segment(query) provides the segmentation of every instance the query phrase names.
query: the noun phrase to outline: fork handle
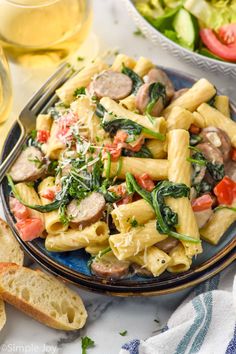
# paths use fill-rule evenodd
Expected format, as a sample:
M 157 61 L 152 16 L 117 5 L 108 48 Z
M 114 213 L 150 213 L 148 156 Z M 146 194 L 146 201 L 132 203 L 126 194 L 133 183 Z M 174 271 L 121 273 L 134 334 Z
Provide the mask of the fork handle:
M 1 165 L 0 166 L 0 183 L 1 183 L 6 173 L 12 165 L 13 163 L 16 159 L 21 151 L 22 145 L 26 140 L 27 137 L 26 134 L 25 130 L 22 124 L 21 124 L 19 120 L 18 123 L 20 125 L 21 133 L 19 139 L 14 147 L 10 153 L 5 159 Z

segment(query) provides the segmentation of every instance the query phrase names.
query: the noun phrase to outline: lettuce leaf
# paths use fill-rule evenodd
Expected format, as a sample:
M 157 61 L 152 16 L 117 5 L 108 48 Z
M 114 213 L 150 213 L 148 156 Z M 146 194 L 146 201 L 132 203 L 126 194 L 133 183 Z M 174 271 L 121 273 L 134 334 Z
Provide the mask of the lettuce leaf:
M 225 24 L 235 23 L 236 17 L 236 0 L 187 0 L 184 4 L 185 9 L 186 9 L 194 16 L 198 19 L 203 26 L 209 28 L 216 29 L 220 27 Z

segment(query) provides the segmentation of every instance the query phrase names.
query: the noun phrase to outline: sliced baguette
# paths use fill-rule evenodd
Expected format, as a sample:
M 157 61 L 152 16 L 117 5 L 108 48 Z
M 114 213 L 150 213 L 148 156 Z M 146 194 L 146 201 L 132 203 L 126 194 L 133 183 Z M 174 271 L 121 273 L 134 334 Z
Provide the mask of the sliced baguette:
M 4 303 L 0 298 L 0 331 L 3 328 L 6 322 L 6 318 L 5 307 Z
M 0 262 L 5 262 L 9 263 L 10 262 L 15 263 L 19 265 L 23 265 L 24 255 L 24 254 L 20 247 L 11 230 L 7 223 L 1 219 L 0 220 Z
M 0 263 L 0 297 L 7 302 L 11 304 L 28 315 L 48 326 L 53 328 L 70 331 L 79 329 L 83 327 L 86 321 L 87 313 L 82 301 L 78 294 L 68 288 L 54 277 L 50 275 L 46 274 L 39 270 L 33 270 L 10 263 Z

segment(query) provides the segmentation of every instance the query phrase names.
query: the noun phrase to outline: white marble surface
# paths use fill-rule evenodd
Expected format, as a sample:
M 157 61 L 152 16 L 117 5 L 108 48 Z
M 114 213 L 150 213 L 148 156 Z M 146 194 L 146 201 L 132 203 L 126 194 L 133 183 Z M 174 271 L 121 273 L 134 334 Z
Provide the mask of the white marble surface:
M 115 298 L 87 292 L 76 289 L 83 298 L 89 314 L 89 318 L 86 327 L 80 331 L 72 333 L 67 333 L 49 329 L 11 307 L 7 305 L 7 323 L 0 335 L 0 353 L 29 353 L 46 354 L 53 353 L 68 354 L 81 353 L 81 342 L 80 337 L 86 335 L 92 338 L 97 345 L 88 351 L 89 354 L 117 354 L 122 344 L 133 338 L 146 338 L 157 333 L 166 323 L 167 319 L 189 290 L 169 296 L 146 298 Z M 78 54 L 93 58 L 99 51 L 103 53 L 106 49 L 117 49 L 133 56 L 145 55 L 158 64 L 176 68 L 200 77 L 204 76 L 210 79 L 217 87 L 222 88 L 225 93 L 230 94 L 232 98 L 236 99 L 236 94 L 231 80 L 199 69 L 178 61 L 168 53 L 163 52 L 160 48 L 154 47 L 145 38 L 134 36 L 135 27 L 127 14 L 122 1 L 112 0 L 94 0 L 94 17 L 93 32 Z M 29 70 L 11 64 L 11 68 L 14 87 L 14 104 L 12 118 L 14 118 L 27 101 L 30 96 L 55 68 L 45 68 L 41 70 Z M 124 338 L 118 333 L 127 329 L 127 334 Z M 0 216 L 4 215 L 0 206 Z

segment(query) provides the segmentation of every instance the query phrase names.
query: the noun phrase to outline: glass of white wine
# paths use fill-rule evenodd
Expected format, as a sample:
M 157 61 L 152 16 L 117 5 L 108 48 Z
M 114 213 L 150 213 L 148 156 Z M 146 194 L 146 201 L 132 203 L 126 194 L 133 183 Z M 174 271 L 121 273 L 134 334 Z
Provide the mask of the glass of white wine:
M 78 48 L 87 35 L 91 24 L 92 15 L 91 6 L 91 0 L 0 0 L 0 42 L 9 57 L 13 60 L 22 64 L 31 65 L 42 65 L 49 62 L 55 63 L 64 59 Z
M 6 120 L 10 112 L 12 101 L 12 89 L 11 85 L 10 74 L 8 64 L 2 48 L 0 46 L 0 128 L 2 124 L 5 120 Z M 1 134 L 0 135 L 0 140 L 1 138 Z M 1 133 L 1 129 L 0 132 Z

